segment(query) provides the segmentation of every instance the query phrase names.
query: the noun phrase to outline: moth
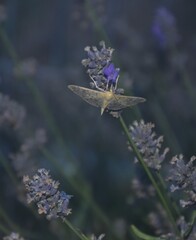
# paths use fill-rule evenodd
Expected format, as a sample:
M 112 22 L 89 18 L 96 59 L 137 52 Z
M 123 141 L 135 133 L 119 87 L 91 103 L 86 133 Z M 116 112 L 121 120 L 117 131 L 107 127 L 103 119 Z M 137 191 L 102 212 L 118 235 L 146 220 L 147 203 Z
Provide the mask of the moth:
M 131 107 L 137 104 L 145 101 L 145 99 L 140 97 L 127 96 L 115 94 L 114 92 L 110 91 L 102 91 L 94 90 L 87 88 L 75 85 L 68 85 L 68 88 L 83 99 L 85 101 L 91 105 L 96 107 L 100 107 L 101 109 L 101 116 L 105 110 L 105 109 L 117 111 L 128 107 Z

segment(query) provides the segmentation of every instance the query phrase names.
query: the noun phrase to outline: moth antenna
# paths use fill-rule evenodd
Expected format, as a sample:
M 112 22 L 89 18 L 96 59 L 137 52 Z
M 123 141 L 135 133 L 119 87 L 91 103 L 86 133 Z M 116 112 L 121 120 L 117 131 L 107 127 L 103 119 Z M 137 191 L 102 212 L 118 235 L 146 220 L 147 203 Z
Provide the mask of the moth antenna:
M 93 78 L 94 77 L 90 76 L 91 79 L 95 85 L 95 89 L 96 88 L 101 91 L 104 92 L 105 92 L 102 88 L 98 87 L 98 86 L 96 82 Z

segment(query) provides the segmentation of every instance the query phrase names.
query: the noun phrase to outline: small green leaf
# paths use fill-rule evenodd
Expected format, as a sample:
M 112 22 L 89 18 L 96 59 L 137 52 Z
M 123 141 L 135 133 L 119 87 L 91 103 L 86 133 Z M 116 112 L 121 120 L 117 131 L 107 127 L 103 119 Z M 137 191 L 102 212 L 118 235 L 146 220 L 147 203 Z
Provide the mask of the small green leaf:
M 146 234 L 142 232 L 137 228 L 133 225 L 131 225 L 131 232 L 140 239 L 145 240 L 160 240 L 163 238 L 151 236 Z

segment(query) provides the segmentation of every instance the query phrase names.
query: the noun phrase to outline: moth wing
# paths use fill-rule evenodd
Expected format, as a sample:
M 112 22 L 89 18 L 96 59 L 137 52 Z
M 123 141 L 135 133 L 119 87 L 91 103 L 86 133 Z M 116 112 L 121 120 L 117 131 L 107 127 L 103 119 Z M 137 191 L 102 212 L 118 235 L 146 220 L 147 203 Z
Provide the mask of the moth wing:
M 114 94 L 114 96 L 110 102 L 107 107 L 110 110 L 119 110 L 127 107 L 131 107 L 137 104 L 145 101 L 145 99 L 140 97 L 136 97 L 128 96 L 118 95 Z
M 104 96 L 105 96 L 104 92 L 101 92 L 94 90 L 82 87 L 75 85 L 70 85 L 67 87 L 77 95 L 81 97 L 83 100 L 92 105 L 96 107 L 102 107 L 104 103 Z

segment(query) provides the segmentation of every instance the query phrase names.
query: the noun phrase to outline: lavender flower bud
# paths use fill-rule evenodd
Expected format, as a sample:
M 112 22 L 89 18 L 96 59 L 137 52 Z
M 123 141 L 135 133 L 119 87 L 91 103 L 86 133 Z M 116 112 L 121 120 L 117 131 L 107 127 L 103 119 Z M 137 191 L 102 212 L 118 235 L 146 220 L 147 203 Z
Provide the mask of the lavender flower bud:
M 23 177 L 23 182 L 28 193 L 27 194 L 27 201 L 28 203 L 35 202 L 37 205 L 39 214 L 44 214 L 46 215 L 48 220 L 59 218 L 65 219 L 67 215 L 71 214 L 71 209 L 68 208 L 69 201 L 71 197 L 71 196 L 66 194 L 65 192 L 61 192 L 58 190 L 59 184 L 59 182 L 55 181 L 50 177 L 49 173 L 50 172 L 45 169 L 38 169 L 38 174 L 34 175 L 32 179 L 30 179 L 28 175 Z
M 145 124 L 143 120 L 139 122 L 135 121 L 129 129 L 130 131 L 131 136 L 134 142 L 142 156 L 148 167 L 158 170 L 161 168 L 161 164 L 164 160 L 166 155 L 169 150 L 168 148 L 164 149 L 163 153 L 161 154 L 160 155 L 160 150 L 162 146 L 163 139 L 163 135 L 155 139 L 156 135 L 152 130 L 154 128 L 154 124 L 150 123 Z M 138 162 L 137 158 L 136 160 L 135 158 L 135 162 Z M 132 150 L 130 146 L 129 145 L 129 149 Z

